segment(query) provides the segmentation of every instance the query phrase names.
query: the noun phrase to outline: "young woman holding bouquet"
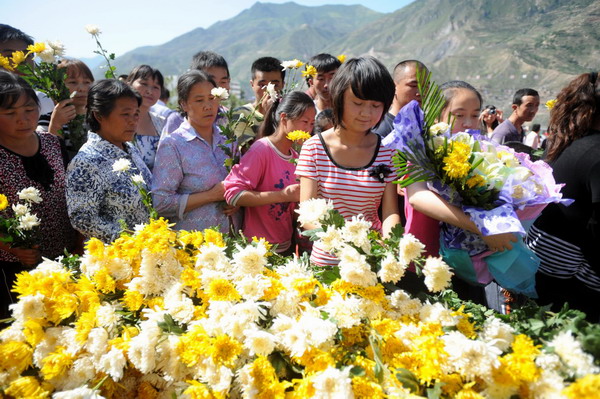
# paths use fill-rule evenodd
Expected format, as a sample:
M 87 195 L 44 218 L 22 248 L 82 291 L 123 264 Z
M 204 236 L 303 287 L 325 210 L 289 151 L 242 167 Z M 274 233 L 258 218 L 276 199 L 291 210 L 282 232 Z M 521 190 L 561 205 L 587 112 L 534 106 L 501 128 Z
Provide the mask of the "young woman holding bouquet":
M 142 184 L 150 185 L 151 175 L 138 150 L 131 142 L 135 134 L 139 117 L 139 107 L 142 101 L 138 93 L 122 82 L 114 79 L 106 79 L 95 82 L 90 89 L 88 96 L 87 122 L 91 129 L 86 142 L 69 165 L 67 173 L 67 200 L 69 215 L 72 225 L 87 238 L 94 237 L 108 243 L 119 237 L 124 225 L 129 229 L 149 221 L 149 212 L 138 189 L 131 178 L 138 174 Z M 117 160 L 122 167 L 114 168 Z
M 239 164 L 234 166 L 225 181 L 225 200 L 231 205 L 245 207 L 244 214 L 243 230 L 246 237 L 264 237 L 271 243 L 278 245 L 277 252 L 291 255 L 295 203 L 299 201 L 300 186 L 296 181 L 294 160 L 299 157 L 293 146 L 293 142 L 287 135 L 294 131 L 304 131 L 309 135 L 313 128 L 316 113 L 313 100 L 303 92 L 294 91 L 274 101 L 266 115 L 258 134 L 261 138 L 255 142 L 241 159 Z
M 194 230 L 201 230 L 218 225 L 223 233 L 229 232 L 229 223 L 228 216 L 233 215 L 235 225 L 238 217 L 234 215 L 239 208 L 224 203 L 224 180 L 229 172 L 224 164 L 227 157 L 220 146 L 225 144 L 225 138 L 220 132 L 216 124 L 220 101 L 210 92 L 217 87 L 215 81 L 205 72 L 191 69 L 179 78 L 177 88 L 180 107 L 186 115 L 184 122 L 171 134 L 163 137 L 159 144 L 156 157 L 152 188 L 154 202 L 159 215 L 164 216 L 175 222 L 177 229 Z
M 391 104 L 394 94 L 394 83 L 387 69 L 373 57 L 362 57 L 348 60 L 338 70 L 330 85 L 334 119 L 334 127 L 307 140 L 303 145 L 296 171 L 300 179 L 300 201 L 316 198 L 324 198 L 333 201 L 334 207 L 346 219 L 362 214 L 366 220 L 372 223 L 372 228 L 387 235 L 393 226 L 399 223 L 396 187 L 392 182 L 395 178 L 392 167 L 392 150 L 384 147 L 381 143 L 381 137 L 371 131 L 380 123 Z M 322 249 L 318 241 L 314 243 L 311 259 L 313 263 L 323 266 L 336 265 L 339 260 Z M 378 207 L 382 204 L 382 219 L 378 215 Z
M 16 299 L 9 293 L 16 274 L 33 267 L 40 261 L 42 256 L 52 259 L 63 254 L 65 248 L 71 251 L 74 245 L 75 233 L 69 222 L 65 196 L 65 163 L 58 138 L 53 135 L 45 133 L 35 133 L 39 116 L 38 99 L 34 90 L 21 78 L 0 70 L 0 194 L 6 196 L 10 205 L 19 203 L 19 191 L 29 187 L 34 187 L 40 192 L 41 202 L 30 204 L 30 211 L 42 222 L 38 227 L 36 244 L 31 248 L 12 247 L 5 243 L 0 243 L 0 301 L 0 318 L 8 317 L 8 305 Z M 14 213 L 12 207 L 8 206 L 2 210 L 3 216 L 13 217 Z
M 565 184 L 562 191 L 565 197 L 576 200 L 569 206 L 558 204 L 548 204 L 530 230 L 527 239 L 528 245 L 541 259 L 536 281 L 540 304 L 553 304 L 553 310 L 558 311 L 567 301 L 570 307 L 584 311 L 590 321 L 600 322 L 600 251 L 598 247 L 600 240 L 600 85 L 597 71 L 580 75 L 569 83 L 558 95 L 556 104 L 551 111 L 546 159 L 552 167 L 556 182 Z

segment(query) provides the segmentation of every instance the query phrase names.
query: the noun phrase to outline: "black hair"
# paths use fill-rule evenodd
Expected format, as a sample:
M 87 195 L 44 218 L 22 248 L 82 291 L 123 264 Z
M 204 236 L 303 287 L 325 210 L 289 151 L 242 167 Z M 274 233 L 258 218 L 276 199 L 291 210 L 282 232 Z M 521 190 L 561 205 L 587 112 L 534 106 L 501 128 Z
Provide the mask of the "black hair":
M 162 89 L 164 85 L 164 79 L 162 74 L 159 70 L 152 67 L 148 65 L 139 65 L 134 68 L 127 77 L 125 81 L 129 85 L 133 84 L 136 80 L 141 79 L 154 79 Z
M 9 25 L 4 24 L 0 24 L 0 43 L 6 42 L 10 40 L 20 40 L 26 43 L 26 45 L 33 45 L 34 41 L 32 37 L 26 34 L 20 30 Z
M 399 79 L 403 74 L 405 69 L 410 66 L 414 66 L 417 70 L 428 70 L 428 68 L 420 61 L 412 59 L 407 59 L 409 60 L 404 60 L 400 62 L 394 67 L 392 75 L 395 83 L 398 83 Z
M 91 130 L 97 132 L 100 128 L 100 124 L 96 116 L 107 117 L 113 110 L 118 99 L 123 98 L 134 98 L 137 102 L 139 107 L 142 102 L 141 96 L 126 83 L 115 79 L 103 79 L 92 84 L 89 90 L 87 100 L 87 109 L 86 120 Z
M 315 121 L 314 130 L 314 134 L 321 133 L 326 130 L 327 125 L 333 125 L 333 111 L 330 109 L 323 110 L 316 116 Z
M 312 66 L 316 69 L 317 73 L 326 73 L 334 70 L 339 69 L 342 63 L 339 59 L 335 57 L 330 54 L 325 53 L 321 53 L 314 56 L 307 62 L 306 66 Z M 311 76 L 307 76 L 306 79 L 308 84 L 308 80 L 313 78 Z
M 163 86 L 162 85 L 160 99 L 163 100 L 168 100 L 170 97 L 170 90 Z
M 539 133 L 540 129 L 541 129 L 541 125 L 539 124 L 533 124 L 531 128 L 531 131 L 533 131 L 537 133 Z
M 517 105 L 521 105 L 522 103 L 522 98 L 525 96 L 531 96 L 538 97 L 539 99 L 539 94 L 536 90 L 529 88 L 523 88 L 518 90 L 515 94 L 513 98 L 512 104 Z
M 450 102 L 456 93 L 458 89 L 464 89 L 469 90 L 476 94 L 478 98 L 480 103 L 480 107 L 483 102 L 482 97 L 478 90 L 470 84 L 464 81 L 456 80 L 452 80 L 454 81 L 449 81 L 442 84 L 439 87 L 442 91 L 444 95 L 446 102 L 442 110 L 442 112 L 447 108 Z
M 19 100 L 22 95 L 24 95 L 35 102 L 39 108 L 39 100 L 34 90 L 24 79 L 19 76 L 6 71 L 0 70 L 0 108 L 4 109 L 13 107 Z
M 67 75 L 71 75 L 75 77 L 81 76 L 87 78 L 92 82 L 95 80 L 93 74 L 87 65 L 83 62 L 79 60 L 75 59 L 62 59 L 58 65 L 58 68 L 66 68 Z
M 213 78 L 207 73 L 201 70 L 194 69 L 186 72 L 179 77 L 177 85 L 178 100 L 179 104 L 180 111 L 183 116 L 186 116 L 186 114 L 183 110 L 182 103 L 187 101 L 190 93 L 193 86 L 199 83 L 207 82 L 211 83 L 215 88 L 217 85 Z
M 385 112 L 389 109 L 393 100 L 395 89 L 394 83 L 390 74 L 383 64 L 375 58 L 370 56 L 365 57 L 354 58 L 345 62 L 336 73 L 329 87 L 332 101 L 333 117 L 333 123 L 335 128 L 340 127 L 344 128 L 343 122 L 344 100 L 344 94 L 346 89 L 350 88 L 355 96 L 363 100 L 377 101 L 383 103 L 382 114 L 380 119 L 375 126 L 376 128 L 385 116 Z
M 264 72 L 270 72 L 277 71 L 281 73 L 282 81 L 285 79 L 285 71 L 282 70 L 281 61 L 276 58 L 272 57 L 262 57 L 255 60 L 252 64 L 251 69 L 251 73 L 252 79 L 254 79 L 257 71 Z
M 224 57 L 212 51 L 200 51 L 193 56 L 192 61 L 190 67 L 191 70 L 200 70 L 205 71 L 209 68 L 217 67 L 220 68 L 224 68 L 227 72 L 227 76 L 230 77 L 228 65 Z
M 300 118 L 308 109 L 315 107 L 313 100 L 306 93 L 299 91 L 293 91 L 275 100 L 267 112 L 259 130 L 257 138 L 258 139 L 272 135 L 277 129 L 281 120 L 281 114 L 285 113 L 288 119 L 293 120 Z

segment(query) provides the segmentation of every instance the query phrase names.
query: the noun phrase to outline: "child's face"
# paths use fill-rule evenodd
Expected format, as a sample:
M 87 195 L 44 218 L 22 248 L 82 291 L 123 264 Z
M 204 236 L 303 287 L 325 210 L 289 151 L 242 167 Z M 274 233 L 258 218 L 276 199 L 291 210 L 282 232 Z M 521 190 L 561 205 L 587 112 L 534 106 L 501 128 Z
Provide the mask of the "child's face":
M 39 109 L 35 101 L 24 94 L 23 93 L 16 103 L 11 108 L 0 108 L 0 136 L 15 139 L 21 139 L 34 132 L 36 128 L 39 117 Z
M 141 95 L 143 100 L 141 105 L 145 108 L 149 108 L 155 104 L 160 97 L 161 91 L 161 86 L 157 80 L 151 76 L 147 78 L 139 78 L 132 82 L 131 87 L 137 91 Z
M 188 119 L 194 128 L 211 128 L 217 116 L 219 104 L 219 101 L 211 94 L 211 90 L 215 87 L 209 82 L 201 82 L 194 84 L 186 101 L 182 101 L 180 105 L 187 114 Z
M 326 101 L 330 101 L 331 97 L 329 90 L 329 86 L 334 76 L 337 71 L 337 69 L 327 72 L 319 72 L 312 80 L 312 84 L 316 93 L 317 97 L 321 98 L 321 99 Z
M 314 127 L 314 123 L 316 114 L 316 111 L 314 107 L 309 107 L 301 116 L 295 119 L 288 119 L 286 114 L 282 113 L 282 121 L 284 124 L 284 130 L 286 134 L 295 130 L 301 130 L 306 132 L 311 133 Z
M 83 74 L 77 74 L 67 74 L 66 78 L 65 83 L 70 93 L 77 92 L 73 99 L 73 105 L 78 106 L 87 106 L 87 97 L 89 89 L 93 81 Z
M 282 90 L 284 82 L 283 83 L 282 73 L 279 71 L 272 71 L 268 72 L 260 71 L 256 71 L 254 78 L 250 82 L 257 101 L 260 101 L 263 97 L 267 85 L 271 83 L 275 86 L 275 90 L 279 92 Z
M 368 132 L 379 122 L 384 111 L 382 102 L 370 100 L 364 100 L 356 97 L 350 86 L 344 91 L 344 101 L 342 121 L 345 129 L 360 132 Z
M 230 78 L 226 68 L 221 67 L 211 67 L 204 70 L 210 76 L 211 76 L 216 83 L 218 87 L 226 88 L 230 92 Z
M 462 89 L 455 89 L 455 93 L 451 100 L 442 113 L 441 117 L 441 121 L 445 122 L 448 121 L 448 117 L 451 113 L 451 122 L 454 121 L 452 129 L 452 133 L 462 132 L 468 129 L 477 129 L 478 127 L 481 104 L 479 98 L 476 93 L 468 89 L 460 88 Z

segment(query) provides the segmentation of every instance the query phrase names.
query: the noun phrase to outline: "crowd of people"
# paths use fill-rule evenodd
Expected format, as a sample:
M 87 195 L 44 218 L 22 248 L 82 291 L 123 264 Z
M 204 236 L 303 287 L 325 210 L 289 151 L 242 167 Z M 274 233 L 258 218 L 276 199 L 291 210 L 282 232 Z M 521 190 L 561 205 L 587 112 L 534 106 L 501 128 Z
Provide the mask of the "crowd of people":
M 27 249 L 0 242 L 2 316 L 9 316 L 8 305 L 16 300 L 9 293 L 17 273 L 34 267 L 43 257 L 56 258 L 66 250 L 77 253 L 91 236 L 110 243 L 124 230 L 149 221 L 150 214 L 138 185 L 146 185 L 158 215 L 169 219 L 177 229 L 200 230 L 216 225 L 224 232 L 241 230 L 247 237 L 265 237 L 283 256 L 309 250 L 311 262 L 326 268 L 338 262 L 316 242 L 312 248 L 299 236 L 294 210 L 297 203 L 314 198 L 328 198 L 346 219 L 361 214 L 385 237 L 398 223 L 425 244 L 428 255 L 439 256 L 441 221 L 480 235 L 491 251 L 509 250 L 517 239 L 514 233 L 483 235 L 467 214 L 418 182 L 398 190 L 392 158 L 395 152 L 382 144 L 382 139 L 393 131 L 396 114 L 411 101 L 422 102 L 416 74 L 428 68 L 416 59 L 399 62 L 391 72 L 375 57 L 356 57 L 343 62 L 329 54 L 317 54 L 306 63 L 316 69 L 306 80 L 308 90 L 283 92 L 286 76 L 279 59 L 262 56 L 250 66 L 253 101 L 233 111 L 252 120 L 253 145 L 229 171 L 221 128 L 228 123 L 224 106 L 212 91 L 218 87 L 229 90 L 230 76 L 226 59 L 211 50 L 195 54 L 190 67 L 177 81 L 178 111 L 165 107 L 168 97 L 161 72 L 148 65 L 137 66 L 124 78 L 95 80 L 89 68 L 79 60 L 64 59 L 58 66 L 66 69 L 66 83 L 73 97 L 52 105 L 15 72 L 0 71 L 0 193 L 16 203 L 20 189 L 36 187 L 44 200 L 33 208 L 41 220 L 37 244 Z M 551 115 L 544 156 L 553 168 L 556 181 L 564 184 L 564 196 L 575 200 L 571 206 L 550 203 L 533 225 L 526 240 L 541 260 L 537 281 L 540 305 L 552 303 L 558 309 L 566 302 L 586 312 L 591 321 L 599 320 L 600 278 L 600 126 L 600 88 L 596 71 L 578 76 L 561 91 Z M 485 102 L 477 89 L 465 81 L 449 81 L 440 85 L 445 101 L 440 120 L 453 120 L 452 133 L 478 130 L 489 139 L 527 153 L 540 147 L 539 124 L 525 134 L 524 125 L 534 120 L 541 100 L 535 89 L 526 88 L 516 91 L 509 114 Z M 5 57 L 34 43 L 31 38 L 16 28 L 0 24 L 0 49 Z M 68 122 L 78 115 L 86 115 L 87 141 L 79 147 L 69 140 Z M 455 279 L 452 286 L 462 298 L 485 302 L 483 288 Z M 288 134 L 298 130 L 312 133 L 298 154 Z M 405 290 L 417 292 L 421 283 L 413 275 L 401 282 Z M 128 167 L 115 172 L 115 162 L 126 162 Z M 276 96 L 265 95 L 267 86 L 280 93 Z

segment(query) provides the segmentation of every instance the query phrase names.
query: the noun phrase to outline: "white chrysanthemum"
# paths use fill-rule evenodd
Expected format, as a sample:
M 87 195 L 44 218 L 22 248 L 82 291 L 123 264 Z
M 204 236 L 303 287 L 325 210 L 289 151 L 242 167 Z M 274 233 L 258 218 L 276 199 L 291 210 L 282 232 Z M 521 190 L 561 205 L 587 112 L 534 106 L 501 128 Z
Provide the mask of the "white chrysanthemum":
M 59 392 L 55 392 L 52 396 L 53 399 L 105 399 L 100 393 L 100 391 L 92 389 L 86 386 L 81 386 L 81 387 L 74 389 L 66 391 Z
M 535 360 L 535 364 L 541 369 L 551 371 L 559 372 L 562 368 L 563 365 L 559 356 L 553 353 L 546 353 L 544 352 L 537 356 Z
M 275 100 L 279 97 L 279 93 L 273 83 L 268 83 L 270 84 L 267 84 L 265 89 L 267 93 L 271 100 Z
M 114 381 L 119 381 L 123 376 L 124 369 L 127 364 L 127 360 L 123 352 L 116 348 L 112 348 L 109 352 L 103 355 L 97 365 L 98 370 L 106 373 L 111 376 Z
M 16 217 L 22 216 L 30 212 L 30 209 L 28 205 L 26 204 L 13 204 L 12 207 L 12 209 Z
M 407 265 L 406 263 L 397 261 L 394 255 L 390 253 L 388 253 L 381 263 L 379 272 L 377 274 L 381 281 L 384 283 L 390 282 L 395 283 L 397 282 L 404 276 Z
M 370 266 L 367 262 L 365 256 L 361 254 L 355 249 L 345 244 L 340 250 L 338 255 L 340 260 L 339 264 L 340 276 L 342 280 L 361 286 L 373 286 L 377 284 L 377 275 L 371 270 Z
M 141 323 L 141 330 L 139 334 L 131 339 L 129 348 L 127 353 L 129 359 L 135 367 L 143 373 L 149 373 L 154 370 L 156 363 L 156 345 L 161 334 L 161 331 L 155 320 L 147 320 Z
M 515 384 L 503 384 L 494 382 L 489 384 L 484 390 L 480 392 L 481 397 L 488 399 L 503 399 L 515 397 L 518 397 L 519 387 Z
M 252 329 L 244 331 L 246 338 L 244 342 L 244 346 L 249 349 L 249 355 L 252 356 L 258 355 L 259 356 L 267 356 L 272 353 L 275 347 L 276 341 L 276 337 L 272 334 L 266 331 L 258 329 Z
M 229 93 L 226 88 L 220 87 L 216 87 L 212 89 L 211 90 L 211 95 L 220 100 L 227 100 L 229 97 Z
M 161 371 L 162 378 L 165 382 L 165 388 L 161 387 L 161 391 L 165 389 L 167 383 L 171 383 L 175 381 L 182 381 L 189 377 L 189 368 L 182 362 L 177 348 L 180 344 L 180 336 L 173 334 L 169 334 L 165 339 L 161 339 L 157 348 L 158 360 L 156 369 Z
M 164 253 L 155 253 L 145 249 L 142 252 L 142 257 L 139 270 L 139 277 L 136 277 L 126 284 L 126 287 L 132 290 L 138 291 L 146 296 L 151 295 L 161 295 L 175 283 L 179 280 L 183 268 L 176 258 L 174 250 L 171 250 Z
M 401 261 L 407 264 L 411 262 L 415 259 L 419 257 L 424 252 L 425 245 L 418 240 L 415 236 L 409 233 L 405 233 L 400 240 L 399 249 Z
M 104 259 L 102 264 L 108 271 L 111 276 L 116 280 L 129 280 L 133 275 L 132 261 L 121 258 L 111 258 L 109 259 Z
M 50 48 L 46 48 L 45 50 L 36 54 L 41 60 L 42 62 L 51 64 L 53 63 L 57 63 L 58 59 L 55 57 L 54 50 Z
M 390 296 L 389 300 L 390 304 L 402 314 L 405 315 L 415 315 L 421 311 L 422 304 L 420 300 L 415 298 L 411 298 L 405 291 L 401 290 L 397 290 Z
M 301 305 L 302 299 L 297 290 L 293 289 L 279 291 L 281 292 L 279 294 L 275 299 L 271 301 L 272 305 L 271 309 L 271 313 L 274 317 L 282 313 L 287 315 L 294 316 L 298 316 L 301 311 L 300 303 Z
M 357 247 L 368 253 L 370 252 L 370 241 L 368 236 L 372 223 L 364 219 L 363 214 L 356 216 L 352 216 L 351 220 L 346 221 L 342 229 L 342 235 L 343 239 L 350 242 Z
M 324 371 L 314 376 L 312 380 L 313 386 L 315 389 L 315 393 L 312 398 L 315 399 L 350 399 L 355 397 L 352 388 L 351 379 L 349 375 L 349 368 L 342 370 L 330 366 Z
M 282 67 L 283 68 L 282 71 L 285 71 L 289 69 L 296 69 L 304 65 L 301 61 L 297 59 L 292 59 L 294 60 L 284 61 L 280 64 Z
M 210 357 L 202 362 L 204 366 L 202 369 L 202 374 L 198 378 L 207 384 L 216 392 L 228 392 L 231 386 L 231 383 L 233 379 L 233 372 L 230 368 L 223 366 L 217 366 Z
M 241 278 L 241 280 L 237 281 L 235 285 L 238 292 L 242 297 L 245 300 L 255 301 L 259 299 L 263 296 L 265 291 L 271 286 L 271 281 L 263 275 L 257 275 L 253 276 L 246 276 Z
M 394 336 L 403 343 L 406 347 L 410 348 L 414 344 L 414 340 L 421 335 L 422 331 L 420 327 L 414 324 L 401 324 L 400 328 L 394 333 Z
M 135 174 L 137 175 L 133 175 L 131 178 L 134 183 L 141 184 L 145 184 L 145 181 L 142 175 L 140 174 Z
M 514 335 L 515 331 L 513 327 L 503 322 L 499 319 L 495 317 L 487 318 L 484 323 L 482 331 L 480 335 L 484 341 L 494 345 L 502 351 L 506 351 L 510 346 L 514 340 Z
M 419 315 L 422 322 L 437 322 L 441 323 L 443 327 L 455 326 L 458 322 L 458 318 L 452 315 L 452 311 L 444 306 L 444 305 L 438 302 L 432 304 L 424 304 L 421 308 Z
M 308 278 L 312 277 L 312 273 L 310 271 L 308 267 L 308 262 L 303 261 L 294 254 L 293 258 L 288 259 L 285 265 L 281 266 L 278 266 L 275 270 L 279 276 L 284 277 L 289 277 L 292 279 L 304 278 Z
M 197 270 L 201 270 L 207 268 L 215 270 L 219 270 L 223 271 L 228 269 L 230 265 L 227 257 L 225 253 L 225 248 L 209 243 L 210 244 L 203 245 L 200 252 L 197 256 L 197 259 L 195 267 Z
M 342 233 L 341 229 L 336 228 L 336 227 L 332 225 L 326 227 L 325 231 L 316 233 L 320 240 L 319 243 L 320 247 L 325 251 L 329 252 L 333 252 L 337 249 L 341 247 L 343 243 Z
M 40 221 L 37 215 L 29 213 L 19 217 L 19 222 L 18 229 L 23 230 L 30 230 L 40 225 Z
M 58 273 L 62 274 L 64 273 L 71 274 L 71 272 L 65 268 L 63 264 L 57 261 L 46 258 L 42 258 L 42 262 L 34 269 L 29 272 L 30 275 L 35 276 L 39 276 L 40 278 L 47 277 L 52 277 L 53 273 Z
M 362 316 L 360 312 L 360 299 L 353 296 L 344 299 L 339 293 L 335 293 L 330 299 L 327 304 L 321 307 L 321 309 L 328 313 L 332 318 L 336 320 L 339 327 L 342 328 L 349 328 L 354 326 L 360 324 Z
M 255 275 L 262 273 L 267 263 L 266 255 L 268 251 L 264 245 L 248 245 L 244 248 L 237 245 L 238 252 L 234 253 L 232 261 L 237 268 L 236 273 Z
M 445 350 L 449 356 L 447 366 L 451 372 L 456 372 L 464 376 L 469 380 L 473 380 L 478 377 L 488 381 L 492 379 L 492 370 L 500 366 L 499 357 L 502 353 L 496 346 L 489 345 L 482 341 L 469 339 L 459 332 L 454 331 L 442 336 L 445 346 Z
M 17 303 L 9 305 L 9 309 L 11 310 L 13 318 L 18 322 L 24 322 L 30 319 L 44 319 L 46 316 L 44 301 L 45 296 L 39 293 L 35 295 L 29 295 L 20 297 Z
M 569 372 L 573 374 L 576 377 L 581 377 L 588 374 L 600 373 L 600 368 L 594 365 L 594 360 L 591 355 L 583 351 L 581 344 L 572 334 L 571 331 L 565 331 L 556 335 L 547 346 L 554 348 L 554 351 L 571 370 Z
M 297 212 L 298 214 L 298 221 L 301 226 L 309 225 L 313 225 L 317 227 L 321 225 L 320 220 L 326 216 L 330 210 L 333 210 L 333 203 L 329 200 L 318 198 L 315 198 L 300 202 Z
M 237 380 L 240 386 L 242 393 L 242 399 L 252 399 L 256 398 L 259 393 L 253 373 L 253 364 L 249 363 L 240 369 L 237 374 Z
M 86 350 L 91 354 L 98 357 L 106 353 L 108 348 L 108 334 L 105 329 L 100 327 L 96 327 L 91 330 L 88 336 L 85 346 Z
M 180 283 L 174 283 L 166 292 L 164 296 L 164 308 L 173 318 L 175 320 L 181 323 L 188 323 L 193 319 L 195 308 L 191 299 L 182 293 L 183 285 Z
M 64 45 L 61 41 L 55 40 L 57 41 L 47 41 L 47 44 L 49 48 L 51 48 L 55 56 L 61 57 L 64 56 L 66 50 Z
M 335 324 L 328 320 L 323 320 L 319 312 L 315 309 L 316 312 L 304 312 L 298 321 L 298 324 L 303 328 L 306 333 L 308 344 L 312 347 L 319 347 L 327 342 L 332 341 L 339 328 Z
M 81 356 L 74 361 L 67 374 L 65 377 L 58 380 L 60 381 L 54 380 L 56 391 L 62 391 L 74 389 L 84 385 L 95 378 L 96 374 L 95 363 L 95 359 L 91 356 Z
M 429 131 L 432 136 L 436 136 L 436 135 L 444 133 L 448 131 L 450 127 L 447 123 L 441 122 L 430 127 Z
M 279 344 L 294 357 L 301 357 L 309 347 L 309 343 L 307 333 L 300 323 L 295 322 L 290 329 L 284 331 L 276 334 L 275 336 Z
M 101 32 L 100 28 L 96 25 L 91 24 L 87 24 L 86 26 L 85 24 L 85 30 L 90 34 L 94 36 L 96 36 L 100 34 Z
M 128 159 L 122 158 L 120 158 L 113 163 L 112 167 L 112 171 L 117 172 L 123 172 L 128 171 L 131 167 L 131 163 Z
M 39 190 L 37 188 L 33 187 L 28 187 L 18 192 L 19 199 L 32 203 L 41 203 L 42 201 L 41 195 Z
M 450 286 L 450 283 L 453 273 L 448 265 L 443 261 L 441 257 L 428 257 L 423 268 L 423 273 L 425 277 L 424 283 L 431 292 L 439 292 Z
M 564 380 L 562 376 L 556 372 L 542 369 L 540 377 L 529 384 L 529 392 L 533 393 L 532 399 L 566 399 L 562 392 L 565 388 Z

